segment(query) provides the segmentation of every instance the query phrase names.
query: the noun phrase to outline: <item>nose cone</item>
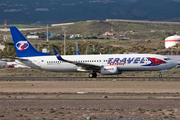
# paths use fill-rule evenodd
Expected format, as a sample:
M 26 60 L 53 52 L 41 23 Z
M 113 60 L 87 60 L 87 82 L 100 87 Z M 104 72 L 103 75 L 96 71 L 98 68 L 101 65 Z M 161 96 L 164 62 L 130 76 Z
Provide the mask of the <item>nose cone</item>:
M 174 61 L 172 61 L 172 66 L 174 67 L 178 65 L 178 62 Z

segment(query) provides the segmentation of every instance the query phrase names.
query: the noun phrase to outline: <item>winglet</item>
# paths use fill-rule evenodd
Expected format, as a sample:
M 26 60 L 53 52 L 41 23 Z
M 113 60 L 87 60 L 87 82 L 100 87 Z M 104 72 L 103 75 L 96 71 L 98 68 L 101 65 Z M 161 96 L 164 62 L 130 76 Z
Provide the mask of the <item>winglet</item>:
M 53 48 L 55 54 L 58 60 L 63 60 L 63 59 L 55 49 Z
M 76 53 L 77 55 L 81 55 L 79 51 L 78 50 L 78 44 L 76 40 Z
M 79 51 L 77 51 L 77 55 L 81 55 Z

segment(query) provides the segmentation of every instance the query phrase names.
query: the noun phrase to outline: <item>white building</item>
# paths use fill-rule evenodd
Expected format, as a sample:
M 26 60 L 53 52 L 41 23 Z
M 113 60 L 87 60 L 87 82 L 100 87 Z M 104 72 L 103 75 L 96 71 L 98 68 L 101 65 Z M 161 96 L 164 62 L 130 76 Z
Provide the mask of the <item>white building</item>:
M 40 38 L 38 37 L 40 36 L 32 35 L 27 35 L 27 38 L 36 39 Z
M 180 44 L 180 36 L 176 35 L 172 36 L 170 36 L 165 39 L 165 47 L 168 48 L 173 46 L 177 44 Z
M 6 46 L 1 44 L 0 45 L 0 49 L 3 50 Z
M 70 36 L 70 38 L 81 37 L 81 35 L 79 34 L 74 34 Z

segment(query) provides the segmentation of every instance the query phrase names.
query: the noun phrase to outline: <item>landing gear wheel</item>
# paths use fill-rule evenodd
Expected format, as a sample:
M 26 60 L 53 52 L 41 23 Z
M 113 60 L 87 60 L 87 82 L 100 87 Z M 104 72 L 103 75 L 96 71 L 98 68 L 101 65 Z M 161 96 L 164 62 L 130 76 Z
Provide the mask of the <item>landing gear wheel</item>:
M 97 74 L 95 73 L 90 73 L 89 76 L 89 78 L 96 78 L 97 76 Z
M 93 74 L 91 72 L 89 75 L 89 78 L 93 78 Z
M 159 78 L 163 77 L 162 76 L 162 74 L 159 74 Z
M 96 78 L 97 76 L 96 72 L 95 74 L 94 72 L 93 77 Z

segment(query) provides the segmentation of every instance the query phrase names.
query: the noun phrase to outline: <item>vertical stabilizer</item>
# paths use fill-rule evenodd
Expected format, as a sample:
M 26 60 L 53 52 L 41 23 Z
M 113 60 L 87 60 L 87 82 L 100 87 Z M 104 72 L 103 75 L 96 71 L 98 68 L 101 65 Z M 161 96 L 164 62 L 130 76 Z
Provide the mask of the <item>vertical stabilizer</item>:
M 50 56 L 50 54 L 43 53 L 36 50 L 31 44 L 23 35 L 16 27 L 10 27 L 11 34 L 13 39 L 14 44 L 17 54 L 18 57 L 26 57 L 41 56 Z

